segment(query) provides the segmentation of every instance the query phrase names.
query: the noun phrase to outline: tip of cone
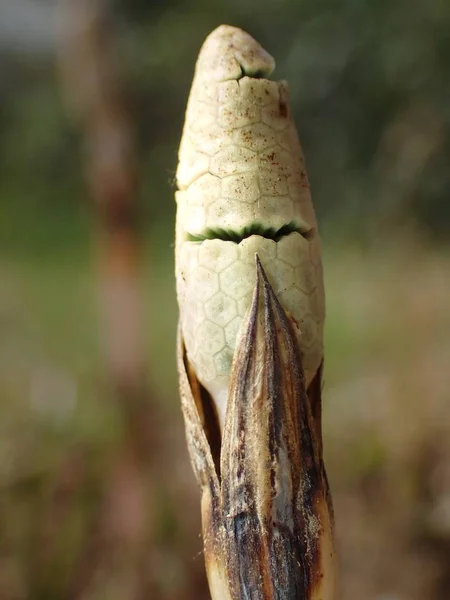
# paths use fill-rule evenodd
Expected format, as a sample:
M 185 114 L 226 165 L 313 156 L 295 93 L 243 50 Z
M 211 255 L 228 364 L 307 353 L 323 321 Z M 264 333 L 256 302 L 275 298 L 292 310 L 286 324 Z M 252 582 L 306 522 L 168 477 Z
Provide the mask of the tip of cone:
M 245 76 L 256 78 L 269 78 L 275 67 L 275 62 L 273 58 L 258 42 L 242 29 L 228 25 L 219 25 L 206 39 L 200 52 L 197 67 L 197 75 L 211 81 L 217 81 L 238 80 Z

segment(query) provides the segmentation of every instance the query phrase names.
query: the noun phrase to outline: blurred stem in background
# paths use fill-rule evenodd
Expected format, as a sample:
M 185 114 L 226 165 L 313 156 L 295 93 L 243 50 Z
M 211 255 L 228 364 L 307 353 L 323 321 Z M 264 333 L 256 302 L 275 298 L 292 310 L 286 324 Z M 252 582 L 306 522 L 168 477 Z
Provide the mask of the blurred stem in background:
M 84 133 L 86 149 L 86 173 L 90 194 L 96 205 L 97 224 L 94 245 L 96 251 L 99 286 L 99 314 L 109 393 L 114 396 L 123 415 L 124 431 L 105 491 L 105 497 L 92 532 L 75 571 L 70 596 L 74 598 L 119 597 L 125 600 L 136 598 L 143 594 L 140 570 L 144 568 L 144 555 L 152 546 L 154 525 L 148 520 L 154 513 L 151 503 L 157 448 L 154 405 L 146 380 L 146 359 L 143 340 L 141 283 L 139 274 L 141 257 L 136 200 L 137 181 L 133 151 L 133 134 L 123 95 L 122 83 L 116 69 L 113 23 L 105 2 L 89 0 L 71 0 L 65 3 L 65 32 L 60 57 L 62 80 L 68 107 Z M 146 597 L 156 597 L 155 590 L 148 589 Z

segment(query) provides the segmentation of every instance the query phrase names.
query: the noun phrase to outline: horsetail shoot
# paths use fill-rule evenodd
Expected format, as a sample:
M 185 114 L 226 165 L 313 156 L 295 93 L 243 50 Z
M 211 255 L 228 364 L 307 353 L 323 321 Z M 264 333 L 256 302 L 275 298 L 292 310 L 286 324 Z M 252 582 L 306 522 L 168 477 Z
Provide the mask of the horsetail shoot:
M 223 24 L 209 35 L 200 52 L 187 106 L 177 168 L 176 281 L 179 310 L 178 365 L 181 398 L 191 462 L 202 493 L 201 507 L 205 561 L 212 600 L 233 599 L 333 600 L 337 598 L 332 504 L 322 457 L 321 400 L 325 306 L 320 244 L 302 150 L 290 112 L 287 82 L 269 79 L 275 66 L 274 60 L 248 33 Z

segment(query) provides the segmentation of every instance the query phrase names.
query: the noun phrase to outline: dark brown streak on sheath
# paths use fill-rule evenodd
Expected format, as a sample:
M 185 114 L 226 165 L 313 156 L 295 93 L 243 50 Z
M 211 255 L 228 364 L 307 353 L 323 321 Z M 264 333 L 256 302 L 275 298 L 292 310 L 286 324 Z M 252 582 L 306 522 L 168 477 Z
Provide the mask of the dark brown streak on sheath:
M 312 415 L 315 423 L 316 433 L 316 438 L 319 444 L 319 450 L 322 455 L 322 403 L 321 399 L 322 393 L 322 383 L 323 361 L 320 366 L 309 386 L 307 392 Z
M 318 556 L 317 533 L 312 536 L 309 519 L 316 515 L 317 493 L 322 494 L 320 450 L 306 392 L 299 348 L 289 320 L 277 299 L 257 257 L 257 279 L 251 307 L 234 357 L 229 390 L 229 403 L 224 434 L 221 460 L 222 482 L 222 503 L 228 574 L 233 599 L 306 600 L 314 583 Z
M 245 398 L 252 398 L 249 388 L 253 379 L 253 371 L 255 367 L 252 355 L 248 350 L 255 341 L 257 329 L 259 290 L 259 278 L 257 280 L 244 337 L 238 343 L 233 363 L 240 367 L 232 370 L 236 376 L 230 382 L 229 391 L 233 390 L 234 406 L 229 408 L 225 426 L 221 465 L 222 477 L 222 504 L 227 545 L 228 570 L 231 590 L 234 598 L 251 598 L 252 587 L 259 588 L 257 580 L 261 574 L 255 571 L 262 553 L 261 542 L 261 534 L 258 522 L 253 518 L 256 512 L 255 501 L 254 476 L 248 472 L 248 467 L 251 462 L 246 441 L 246 413 Z
M 190 386 L 200 420 L 208 442 L 216 470 L 217 476 L 220 480 L 220 458 L 221 436 L 217 413 L 211 397 L 207 390 L 203 387 L 197 378 L 195 371 L 189 361 L 185 350 L 184 349 L 183 359 Z
M 214 453 L 217 444 L 217 440 L 211 445 L 211 438 L 214 428 L 209 429 L 209 416 L 202 397 L 202 388 L 187 358 L 180 327 L 178 329 L 177 358 L 181 398 L 185 425 L 187 443 L 193 469 L 202 491 L 202 529 L 205 561 L 208 571 L 213 563 L 221 563 L 223 555 L 223 543 L 222 539 L 223 525 L 223 516 L 220 504 L 220 487 Z
M 262 279 L 263 332 L 266 348 L 265 356 L 264 383 L 267 391 L 266 396 L 270 403 L 269 420 L 269 454 L 271 461 L 271 476 L 270 480 L 271 500 L 275 504 L 280 477 L 287 476 L 292 480 L 292 493 L 287 502 L 281 502 L 281 507 L 272 506 L 272 516 L 268 529 L 272 580 L 275 598 L 297 598 L 307 586 L 308 574 L 302 561 L 307 549 L 295 528 L 296 514 L 295 490 L 299 484 L 299 473 L 294 465 L 300 465 L 298 438 L 297 434 L 299 421 L 294 415 L 298 413 L 296 405 L 292 403 L 293 398 L 289 398 L 291 392 L 295 392 L 295 386 L 285 380 L 293 368 L 297 385 L 302 380 L 297 361 L 292 361 L 295 351 L 290 324 L 269 283 L 260 262 L 257 257 L 258 276 Z M 282 448 L 287 453 L 288 461 L 279 455 Z M 297 576 L 292 577 L 292 567 Z M 294 559 L 296 564 L 290 564 Z M 286 466 L 290 472 L 286 473 Z
M 322 362 L 319 369 L 310 384 L 307 392 L 313 418 L 315 423 L 316 433 L 316 438 L 318 445 L 318 452 L 321 462 L 322 478 L 326 499 L 327 505 L 332 523 L 334 523 L 334 510 L 329 483 L 323 459 L 322 423 L 322 383 L 323 361 Z
M 319 441 L 316 436 L 316 424 L 313 418 L 306 389 L 301 354 L 291 323 L 276 296 L 258 259 L 258 263 L 263 281 L 264 305 L 271 303 L 271 310 L 265 313 L 265 334 L 275 335 L 278 343 L 273 356 L 279 360 L 278 368 L 279 380 L 274 382 L 279 395 L 277 407 L 283 410 L 279 413 L 275 434 L 284 433 L 289 457 L 289 463 L 292 474 L 295 506 L 293 508 L 295 531 L 302 541 L 306 540 L 306 544 L 300 546 L 300 558 L 299 562 L 304 570 L 304 588 L 305 598 L 309 598 L 309 592 L 316 580 L 320 549 L 317 544 L 317 537 L 311 535 L 308 522 L 312 515 L 316 515 L 316 503 L 323 491 L 322 470 L 323 464 L 321 458 Z M 277 439 L 278 449 L 282 439 Z M 275 323 L 279 331 L 273 331 Z
M 187 444 L 195 476 L 202 490 L 207 490 L 211 498 L 212 504 L 212 518 L 217 527 L 221 519 L 219 500 L 219 484 L 217 472 L 215 467 L 210 445 L 204 428 L 205 418 L 201 394 L 201 387 L 188 361 L 185 350 L 180 327 L 179 326 L 177 345 L 177 358 L 180 388 L 180 393 L 185 424 Z

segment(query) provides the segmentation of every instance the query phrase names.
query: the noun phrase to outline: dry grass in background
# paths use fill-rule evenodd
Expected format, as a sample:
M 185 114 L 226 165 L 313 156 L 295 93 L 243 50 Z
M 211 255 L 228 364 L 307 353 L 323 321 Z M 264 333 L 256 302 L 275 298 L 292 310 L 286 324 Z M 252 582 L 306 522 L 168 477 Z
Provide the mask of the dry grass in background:
M 343 579 L 345 600 L 444 600 L 448 597 L 450 553 L 450 419 L 448 366 L 450 362 L 450 279 L 450 255 L 409 242 L 383 252 L 325 247 L 327 306 L 324 437 L 327 464 L 333 490 Z M 0 599 L 7 600 L 31 598 L 60 598 L 100 500 L 100 483 L 106 476 L 123 431 L 117 408 L 101 399 L 104 384 L 97 340 L 95 279 L 86 249 L 61 253 L 11 254 L 0 263 L 0 381 L 2 412 L 0 442 Z M 149 367 L 159 399 L 163 430 L 160 480 L 156 484 L 157 547 L 152 549 L 152 562 L 141 567 L 145 577 L 162 598 L 207 598 L 204 582 L 196 485 L 188 463 L 178 399 L 174 359 L 176 315 L 172 266 L 168 242 L 161 260 L 149 264 L 146 302 L 148 322 Z M 108 599 L 120 598 L 120 588 L 115 586 Z

